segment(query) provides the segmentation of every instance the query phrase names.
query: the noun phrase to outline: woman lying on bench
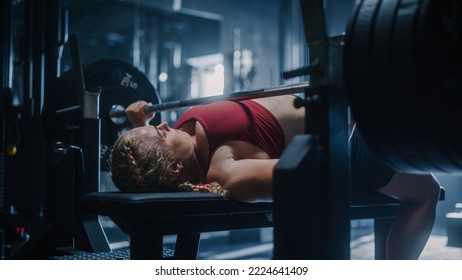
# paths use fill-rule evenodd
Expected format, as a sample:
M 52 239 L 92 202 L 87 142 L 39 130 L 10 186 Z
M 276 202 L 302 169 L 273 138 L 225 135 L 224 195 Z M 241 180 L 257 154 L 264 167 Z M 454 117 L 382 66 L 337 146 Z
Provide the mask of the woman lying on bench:
M 126 110 L 127 117 L 135 128 L 121 135 L 114 145 L 111 162 L 112 180 L 121 191 L 136 192 L 208 191 L 220 193 L 236 200 L 245 202 L 272 201 L 272 181 L 273 171 L 280 155 L 294 136 L 304 132 L 305 108 L 295 109 L 293 104 L 295 96 L 279 96 L 243 101 L 221 101 L 194 107 L 185 112 L 172 128 L 165 122 L 157 126 L 150 126 L 148 122 L 154 118 L 154 113 L 145 114 L 143 109 L 148 103 L 141 101 L 131 104 Z M 387 250 L 387 259 L 417 259 L 425 246 L 433 226 L 440 187 L 433 175 L 402 174 L 389 169 L 367 149 L 359 135 L 356 131 L 351 138 L 352 148 L 352 172 L 353 188 L 375 190 L 400 201 L 398 213 L 388 237 Z

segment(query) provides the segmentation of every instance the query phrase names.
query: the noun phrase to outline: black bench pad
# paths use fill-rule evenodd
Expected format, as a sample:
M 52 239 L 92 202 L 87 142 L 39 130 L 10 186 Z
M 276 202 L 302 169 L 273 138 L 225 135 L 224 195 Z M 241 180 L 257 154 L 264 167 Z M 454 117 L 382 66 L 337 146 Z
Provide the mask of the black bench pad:
M 159 232 L 163 234 L 176 234 L 180 230 L 186 232 L 204 232 L 248 228 L 267 227 L 272 226 L 272 203 L 245 203 L 232 200 L 219 195 L 208 193 L 183 192 L 173 193 L 133 193 L 111 192 L 96 192 L 85 194 L 81 200 L 81 206 L 83 211 L 111 217 L 127 234 L 135 234 L 139 230 L 145 231 L 149 230 Z
M 245 203 L 232 200 L 216 194 L 209 193 L 189 192 L 167 193 L 133 193 L 111 192 L 96 192 L 83 195 L 82 200 L 85 210 L 98 213 L 102 215 L 135 216 L 139 218 L 192 216 L 209 215 L 230 215 L 252 213 L 265 213 L 272 212 L 272 203 Z

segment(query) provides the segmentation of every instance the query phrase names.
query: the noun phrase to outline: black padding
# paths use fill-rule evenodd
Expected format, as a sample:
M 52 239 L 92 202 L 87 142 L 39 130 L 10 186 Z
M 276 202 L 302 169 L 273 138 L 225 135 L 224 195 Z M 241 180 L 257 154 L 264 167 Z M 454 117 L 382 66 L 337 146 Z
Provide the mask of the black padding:
M 231 215 L 251 213 L 259 213 L 272 212 L 272 203 L 244 203 L 232 200 L 219 195 L 210 193 L 188 192 L 162 193 L 134 193 L 112 192 L 96 192 L 83 195 L 82 201 L 84 210 L 110 216 L 115 215 L 125 217 L 134 217 L 138 218 L 149 217 L 155 218 L 176 216 L 223 215 Z

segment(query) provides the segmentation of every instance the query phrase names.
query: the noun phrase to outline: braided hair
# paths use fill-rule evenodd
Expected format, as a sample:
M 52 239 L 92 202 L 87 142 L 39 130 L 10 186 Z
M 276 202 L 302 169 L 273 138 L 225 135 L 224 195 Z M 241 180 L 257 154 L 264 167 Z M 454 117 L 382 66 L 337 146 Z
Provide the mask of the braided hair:
M 138 135 L 135 137 L 128 131 L 123 131 L 117 140 L 113 147 L 110 160 L 111 172 L 111 176 L 114 183 L 121 191 L 128 192 L 180 192 L 184 191 L 205 192 L 211 192 L 226 196 L 228 192 L 222 188 L 221 185 L 215 182 L 208 184 L 195 185 L 183 179 L 179 176 L 179 172 L 172 172 L 173 169 L 182 168 L 175 156 L 174 152 L 158 145 L 158 140 L 154 140 L 145 135 Z

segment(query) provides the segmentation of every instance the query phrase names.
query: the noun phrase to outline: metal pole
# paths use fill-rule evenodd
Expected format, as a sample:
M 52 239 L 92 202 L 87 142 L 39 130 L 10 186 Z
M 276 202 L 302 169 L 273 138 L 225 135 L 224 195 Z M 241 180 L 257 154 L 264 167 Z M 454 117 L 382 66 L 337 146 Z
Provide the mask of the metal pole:
M 1 81 L 0 104 L 0 180 L 0 213 L 4 212 L 6 205 L 5 201 L 6 175 L 6 158 L 5 154 L 6 146 L 6 117 L 7 100 L 7 95 L 10 94 L 12 85 L 12 64 L 13 60 L 12 51 L 12 31 L 11 33 L 12 25 L 12 0 L 6 0 L 1 3 L 0 30 L 0 42 L 1 46 L 0 51 L 0 77 Z
M 311 63 L 317 62 L 319 69 L 310 76 L 312 87 L 306 90 L 305 95 L 307 108 L 306 135 L 291 142 L 281 157 L 274 174 L 274 230 L 275 234 L 274 259 L 350 259 L 349 243 L 350 239 L 349 214 L 349 183 L 348 143 L 347 106 L 341 78 L 342 45 L 337 43 L 338 38 L 327 39 L 323 0 L 300 0 L 304 19 L 305 33 L 310 52 Z M 310 89 L 314 90 L 308 95 Z
M 223 95 L 212 96 L 190 99 L 170 102 L 162 104 L 151 105 L 144 108 L 144 112 L 147 113 L 158 112 L 187 107 L 203 104 L 226 100 L 235 101 L 262 98 L 299 93 L 303 93 L 309 86 L 309 82 L 300 83 L 291 85 L 286 85 L 246 91 L 237 92 Z M 110 113 L 110 117 L 121 117 L 125 115 L 125 111 L 115 111 Z

